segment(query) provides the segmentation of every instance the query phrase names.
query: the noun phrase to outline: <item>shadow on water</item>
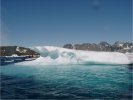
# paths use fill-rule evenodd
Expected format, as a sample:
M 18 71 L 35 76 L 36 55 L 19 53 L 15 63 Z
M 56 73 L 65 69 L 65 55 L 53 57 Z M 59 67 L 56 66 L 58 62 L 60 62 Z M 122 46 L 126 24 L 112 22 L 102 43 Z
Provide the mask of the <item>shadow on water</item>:
M 49 84 L 48 82 L 43 83 L 37 82 L 35 81 L 33 77 L 24 78 L 14 77 L 2 75 L 1 78 L 2 81 L 1 86 L 2 86 L 1 89 L 1 99 L 29 99 L 38 99 L 36 100 L 43 99 L 49 99 L 49 100 L 53 99 L 55 100 L 60 99 L 67 100 L 72 98 L 72 96 L 70 93 L 69 95 L 58 92 L 57 93 L 56 86 L 57 88 L 56 84 L 52 83 Z

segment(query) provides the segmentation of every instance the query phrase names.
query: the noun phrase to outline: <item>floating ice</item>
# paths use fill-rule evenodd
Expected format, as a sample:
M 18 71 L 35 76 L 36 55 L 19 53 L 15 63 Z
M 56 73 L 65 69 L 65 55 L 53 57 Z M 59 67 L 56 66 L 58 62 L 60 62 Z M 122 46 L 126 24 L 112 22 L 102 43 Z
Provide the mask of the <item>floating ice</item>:
M 31 61 L 28 61 L 19 63 L 17 64 L 28 65 L 55 65 L 72 64 L 131 64 L 132 61 L 131 61 L 127 55 L 122 53 L 116 52 L 103 52 L 91 51 L 75 50 L 62 48 L 58 47 L 48 46 L 38 46 L 30 48 L 39 53 L 40 53 L 41 56 L 35 60 Z

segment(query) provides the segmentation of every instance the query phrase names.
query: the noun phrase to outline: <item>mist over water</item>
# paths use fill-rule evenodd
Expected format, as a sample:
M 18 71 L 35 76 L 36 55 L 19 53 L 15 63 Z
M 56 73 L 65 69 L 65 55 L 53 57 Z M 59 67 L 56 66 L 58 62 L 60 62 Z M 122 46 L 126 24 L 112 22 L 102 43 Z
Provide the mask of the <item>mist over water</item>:
M 111 65 L 51 65 L 39 66 L 41 65 L 35 66 L 13 65 L 9 65 L 5 66 L 1 66 L 2 91 L 2 99 L 56 99 L 54 100 L 62 99 L 69 100 L 73 99 L 75 100 L 80 99 L 84 100 L 93 99 L 100 99 L 100 100 L 104 99 L 121 100 L 121 99 L 126 100 L 131 100 L 132 98 L 132 91 L 133 87 L 132 80 L 133 79 L 132 75 L 133 71 L 130 69 L 125 65 L 119 65 L 115 66 Z

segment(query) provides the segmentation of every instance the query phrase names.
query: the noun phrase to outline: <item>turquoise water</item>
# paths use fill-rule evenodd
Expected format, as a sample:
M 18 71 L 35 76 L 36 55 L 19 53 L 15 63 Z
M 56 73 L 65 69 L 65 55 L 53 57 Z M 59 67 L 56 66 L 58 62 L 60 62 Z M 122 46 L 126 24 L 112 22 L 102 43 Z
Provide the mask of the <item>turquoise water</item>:
M 21 66 L 15 65 L 11 65 L 1 66 L 1 95 L 2 99 L 28 99 L 47 100 L 45 99 L 54 100 L 86 100 L 94 99 L 103 100 L 132 100 L 132 92 L 133 86 L 132 82 L 133 76 L 132 77 L 133 70 L 128 68 L 128 66 L 124 65 L 119 65 L 115 66 L 111 65 L 71 65 L 49 66 Z

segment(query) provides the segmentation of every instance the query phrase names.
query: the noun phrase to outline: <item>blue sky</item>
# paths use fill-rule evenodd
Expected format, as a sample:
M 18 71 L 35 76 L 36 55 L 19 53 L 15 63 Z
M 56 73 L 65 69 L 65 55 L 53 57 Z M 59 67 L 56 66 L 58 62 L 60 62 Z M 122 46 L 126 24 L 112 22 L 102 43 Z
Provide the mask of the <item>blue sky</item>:
M 132 0 L 1 0 L 1 12 L 2 40 L 2 44 L 5 45 L 15 45 L 24 46 L 43 45 L 47 45 L 62 46 L 63 44 L 70 43 L 88 43 L 86 42 L 94 43 L 92 42 L 97 43 L 101 41 L 106 41 L 110 43 L 112 43 L 116 41 L 127 41 L 131 42 L 132 40 Z

